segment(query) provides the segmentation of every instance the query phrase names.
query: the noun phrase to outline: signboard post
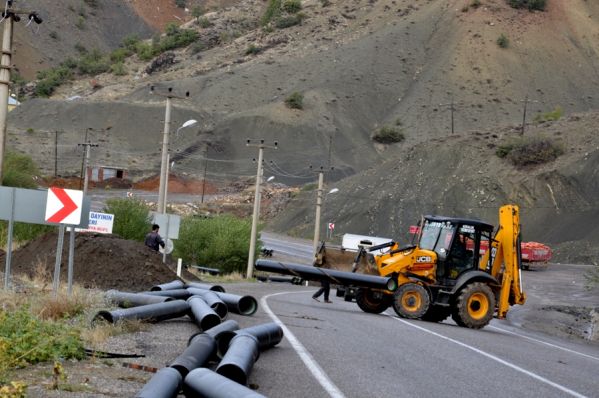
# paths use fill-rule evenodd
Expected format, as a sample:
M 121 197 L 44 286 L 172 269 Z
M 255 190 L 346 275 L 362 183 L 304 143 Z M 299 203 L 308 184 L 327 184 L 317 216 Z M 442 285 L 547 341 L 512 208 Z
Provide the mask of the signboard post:
M 178 239 L 178 235 L 180 226 L 180 216 L 172 214 L 164 213 L 152 213 L 152 219 L 153 224 L 159 225 L 162 231 L 161 236 L 165 241 L 165 249 L 163 252 L 163 263 L 167 262 L 166 261 L 166 257 L 167 253 L 166 246 L 169 240 L 174 239 L 172 240 Z M 172 248 L 172 242 L 171 245 Z

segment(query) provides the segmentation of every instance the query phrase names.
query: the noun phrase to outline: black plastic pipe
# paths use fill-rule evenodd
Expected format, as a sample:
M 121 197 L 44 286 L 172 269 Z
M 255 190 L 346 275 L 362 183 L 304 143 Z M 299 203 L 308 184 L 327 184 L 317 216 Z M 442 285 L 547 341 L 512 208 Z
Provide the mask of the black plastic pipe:
M 154 291 L 141 292 L 141 294 L 146 294 L 158 296 L 171 297 L 176 299 L 180 299 L 185 300 L 190 297 L 191 297 L 192 294 L 186 289 L 172 289 L 174 290 Z
M 205 333 L 202 333 L 195 336 L 190 342 L 188 346 L 170 365 L 170 367 L 176 369 L 181 375 L 184 378 L 194 369 L 204 366 L 209 360 L 215 356 L 216 348 L 216 344 L 215 340 L 212 336 Z
M 195 282 L 188 282 L 185 286 L 188 288 L 195 288 L 214 291 L 221 292 L 225 293 L 225 289 L 222 286 L 218 285 L 207 284 Z
M 190 372 L 185 378 L 183 386 L 183 390 L 186 397 L 222 398 L 266 398 L 266 397 L 250 389 L 206 368 L 198 368 Z
M 167 302 L 145 305 L 131 308 L 114 310 L 112 311 L 99 311 L 93 320 L 93 322 L 103 320 L 113 323 L 124 320 L 129 320 L 133 319 L 154 322 L 181 317 L 188 314 L 190 307 L 186 301 L 180 300 L 175 300 Z
M 300 277 L 290 276 L 277 276 L 270 275 L 266 276 L 256 276 L 256 279 L 263 282 L 277 282 L 286 283 L 297 284 L 301 284 L 302 280 Z
M 196 325 L 202 330 L 207 330 L 221 323 L 221 317 L 199 296 L 191 296 L 187 301 L 190 307 L 190 316 Z
M 316 267 L 292 263 L 285 263 L 276 261 L 260 259 L 256 261 L 256 270 L 271 272 L 300 277 L 306 280 L 321 281 L 326 280 L 333 283 L 341 285 L 350 285 L 360 287 L 379 289 L 383 289 L 393 291 L 397 289 L 397 282 L 393 278 L 361 274 L 343 271 L 327 269 Z
M 155 285 L 149 290 L 154 291 L 159 291 L 170 290 L 181 289 L 185 288 L 185 283 L 180 280 L 175 280 L 170 282 L 162 284 Z
M 239 325 L 237 321 L 233 320 L 227 320 L 205 331 L 194 334 L 190 337 L 188 341 L 188 346 L 192 342 L 195 337 L 203 334 L 207 334 L 214 338 L 216 338 L 221 333 L 227 332 L 231 332 L 239 329 Z
M 216 372 L 242 385 L 247 385 L 249 376 L 254 365 L 260 354 L 258 340 L 253 336 L 249 334 L 242 334 L 234 336 L 229 345 L 229 347 L 216 369 Z
M 136 398 L 176 398 L 180 389 L 181 389 L 183 378 L 181 374 L 175 369 L 167 367 L 158 371 L 144 386 L 140 392 L 135 395 Z
M 115 290 L 108 290 L 105 294 L 106 300 L 113 303 L 118 306 L 122 308 L 127 308 L 150 304 L 160 303 L 175 300 L 171 297 L 161 296 L 138 293 L 123 292 Z
M 216 275 L 220 274 L 221 271 L 219 269 L 206 267 L 194 265 L 191 265 L 191 267 L 201 272 L 208 273 L 211 275 Z
M 222 358 L 227 351 L 231 341 L 236 335 L 247 334 L 254 336 L 258 340 L 259 350 L 263 351 L 280 343 L 283 337 L 283 329 L 275 323 L 271 322 L 237 330 L 238 331 L 224 331 L 216 335 L 215 337 L 217 345 L 217 355 Z
M 216 292 L 219 298 L 226 304 L 229 311 L 242 315 L 251 315 L 255 313 L 258 308 L 258 304 L 255 298 L 251 296 L 242 296 L 226 293 Z
M 188 291 L 193 295 L 201 297 L 220 317 L 221 319 L 225 319 L 228 313 L 228 309 L 227 306 L 219 297 L 214 291 L 207 290 L 195 288 L 187 288 Z

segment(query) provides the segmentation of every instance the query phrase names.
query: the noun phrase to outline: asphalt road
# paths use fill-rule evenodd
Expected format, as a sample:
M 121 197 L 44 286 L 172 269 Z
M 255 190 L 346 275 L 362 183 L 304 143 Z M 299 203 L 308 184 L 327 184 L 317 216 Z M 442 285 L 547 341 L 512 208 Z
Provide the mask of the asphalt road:
M 449 320 L 439 324 L 397 318 L 391 309 L 382 315 L 365 314 L 355 304 L 336 299 L 332 290 L 333 304 L 320 303 L 310 299 L 315 287 L 286 285 L 272 283 L 248 286 L 256 297 L 261 297 L 260 310 L 251 324 L 274 321 L 284 326 L 285 338 L 276 348 L 264 352 L 254 368 L 250 381 L 255 384 L 259 392 L 270 397 L 482 397 L 522 396 L 527 397 L 599 397 L 599 344 L 561 339 L 523 330 L 505 320 L 493 320 L 492 324 L 481 330 L 472 330 L 459 327 Z
M 525 305 L 513 307 L 506 320 L 494 320 L 483 330 L 472 330 L 459 327 L 449 319 L 439 324 L 401 319 L 390 309 L 383 315 L 365 314 L 353 303 L 344 302 L 331 291 L 332 304 L 319 303 L 310 298 L 316 287 L 275 284 L 261 284 L 250 287 L 256 297 L 261 297 L 259 316 L 264 323 L 273 320 L 284 326 L 285 340 L 276 348 L 266 352 L 257 363 L 251 378 L 262 394 L 271 397 L 500 397 L 514 396 L 529 397 L 599 397 L 599 343 L 584 340 L 560 338 L 521 327 L 526 312 L 547 305 L 565 305 L 598 306 L 599 292 L 585 289 L 583 275 L 590 266 L 551 264 L 547 270 L 524 272 L 523 277 L 529 299 Z M 264 233 L 261 238 L 266 247 L 273 249 L 276 256 L 297 257 L 297 262 L 309 263 L 312 257 L 311 242 Z M 548 316 L 542 321 L 550 324 L 553 320 L 550 313 L 540 311 L 538 317 Z

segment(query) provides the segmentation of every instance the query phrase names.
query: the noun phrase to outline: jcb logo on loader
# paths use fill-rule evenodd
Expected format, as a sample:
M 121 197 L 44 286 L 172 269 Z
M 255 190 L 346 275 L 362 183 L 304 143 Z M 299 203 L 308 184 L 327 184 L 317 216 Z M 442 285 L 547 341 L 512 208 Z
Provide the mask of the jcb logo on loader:
M 432 262 L 432 257 L 428 256 L 418 256 L 416 260 L 417 263 L 428 263 Z

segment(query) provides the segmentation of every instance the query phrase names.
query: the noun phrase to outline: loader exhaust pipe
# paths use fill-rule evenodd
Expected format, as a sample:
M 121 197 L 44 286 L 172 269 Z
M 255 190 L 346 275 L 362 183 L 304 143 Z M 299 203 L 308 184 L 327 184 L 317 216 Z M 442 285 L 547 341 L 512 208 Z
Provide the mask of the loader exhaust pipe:
M 327 269 L 316 267 L 292 263 L 287 263 L 261 259 L 256 261 L 255 269 L 262 271 L 271 272 L 300 277 L 306 280 L 319 281 L 325 280 L 340 285 L 351 285 L 353 286 L 394 291 L 397 289 L 397 282 L 393 278 L 361 274 L 343 271 Z
M 176 398 L 180 389 L 181 389 L 183 378 L 177 370 L 169 367 L 165 367 L 158 371 L 145 385 L 140 392 L 135 395 L 135 398 Z
M 234 336 L 229 345 L 229 347 L 216 369 L 217 373 L 245 386 L 248 382 L 248 379 L 255 362 L 259 357 L 259 344 L 257 338 L 249 334 L 242 334 Z
M 160 303 L 175 300 L 171 297 L 161 296 L 138 293 L 123 292 L 116 290 L 108 290 L 105 294 L 105 299 L 109 302 L 114 304 L 122 308 L 127 308 L 140 306 L 150 304 Z
M 255 298 L 251 296 L 241 296 L 233 294 L 226 293 L 216 292 L 217 296 L 226 304 L 229 311 L 242 315 L 248 316 L 254 314 L 258 308 L 258 304 Z
M 191 397 L 224 398 L 236 397 L 249 398 L 266 398 L 266 397 L 250 389 L 206 368 L 197 368 L 190 372 L 185 378 L 183 386 L 183 390 L 186 396 Z
M 222 358 L 226 353 L 232 339 L 237 335 L 248 334 L 254 336 L 258 342 L 259 350 L 263 351 L 280 343 L 283 337 L 283 329 L 275 323 L 271 322 L 237 330 L 238 331 L 227 331 L 219 333 L 215 338 L 216 340 L 217 349 L 216 353 L 218 357 Z
M 190 306 L 186 301 L 180 300 L 175 300 L 162 303 L 150 304 L 131 308 L 121 309 L 110 311 L 99 311 L 92 320 L 92 323 L 100 321 L 106 321 L 110 323 L 116 323 L 120 321 L 135 319 L 150 322 L 154 322 L 181 317 L 188 314 Z

